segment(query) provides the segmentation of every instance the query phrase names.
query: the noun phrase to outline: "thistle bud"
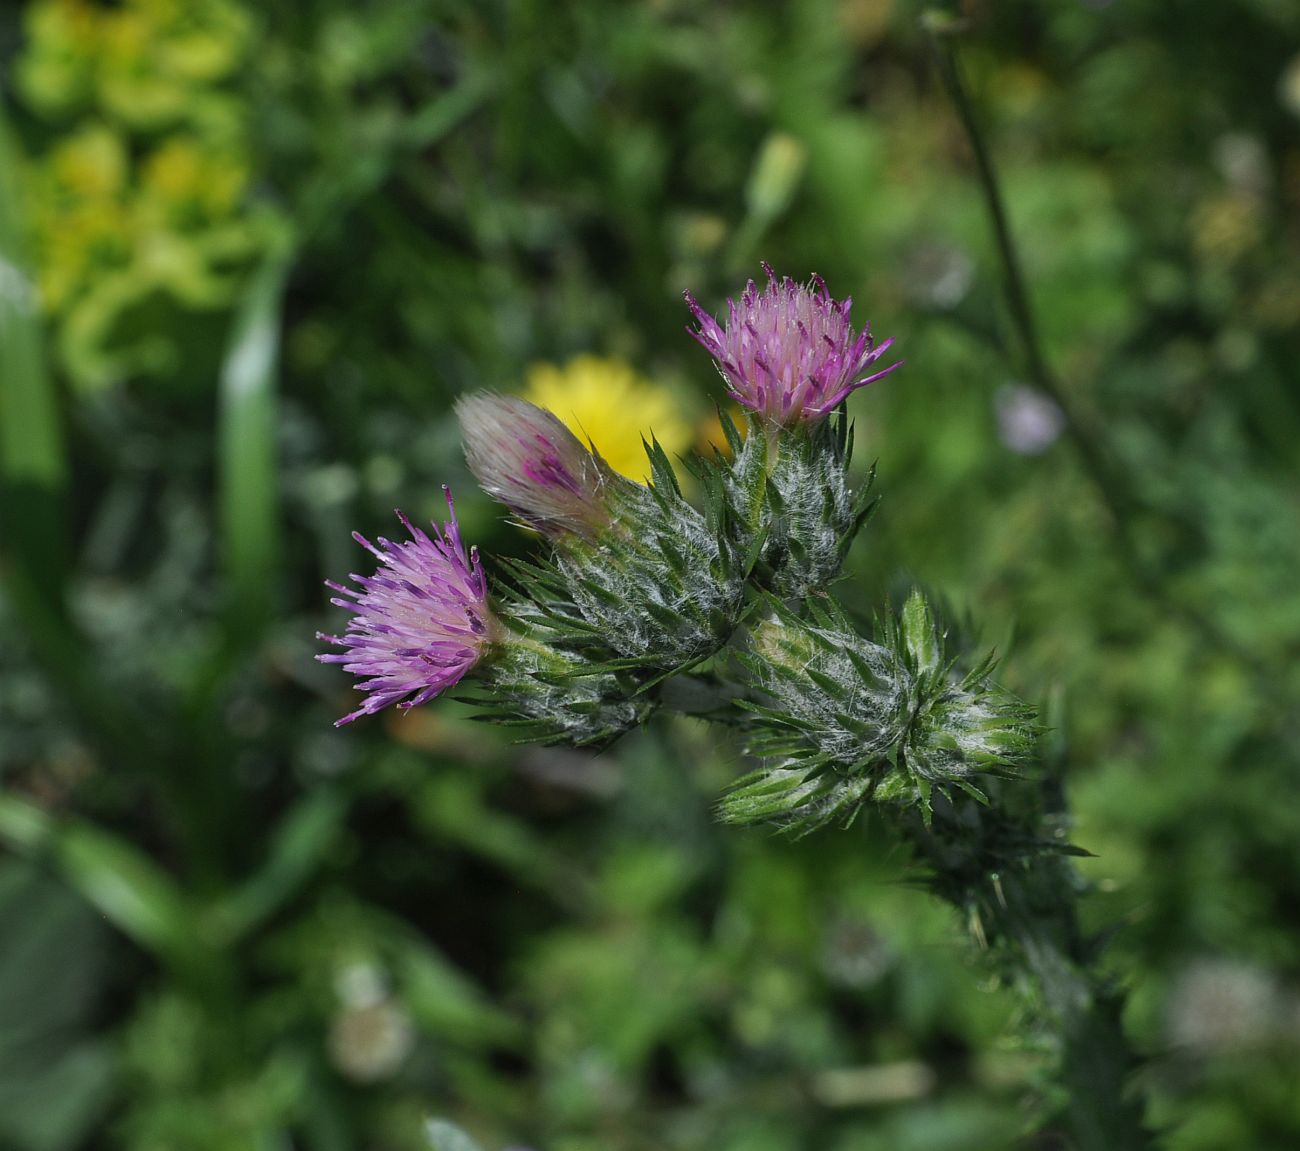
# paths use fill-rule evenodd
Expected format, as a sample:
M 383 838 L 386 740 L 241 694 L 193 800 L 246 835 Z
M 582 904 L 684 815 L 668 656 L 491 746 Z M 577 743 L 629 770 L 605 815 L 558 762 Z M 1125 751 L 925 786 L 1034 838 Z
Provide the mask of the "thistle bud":
M 565 622 L 567 638 L 622 663 L 663 670 L 681 667 L 715 652 L 731 634 L 743 605 L 744 571 L 740 558 L 705 516 L 684 499 L 670 461 L 655 439 L 645 445 L 652 482 L 644 486 L 615 473 L 599 456 L 583 447 L 553 414 L 512 396 L 474 395 L 458 401 L 467 459 L 485 489 L 551 538 L 555 555 L 534 570 L 548 586 L 529 586 L 529 595 L 550 603 L 554 618 Z
M 468 465 L 485 490 L 532 526 L 549 535 L 567 532 L 583 536 L 593 536 L 610 521 L 606 488 L 617 477 L 605 464 L 576 438 L 553 413 L 520 398 L 489 393 L 478 393 L 460 398 L 456 403 Z
M 772 615 L 752 631 L 749 652 L 742 658 L 762 696 L 751 707 L 750 750 L 768 763 L 736 784 L 720 805 L 723 817 L 733 822 L 771 821 L 800 835 L 833 819 L 851 820 L 864 803 L 873 799 L 918 806 L 924 819 L 930 819 L 932 792 L 954 789 L 984 799 L 974 780 L 981 774 L 1011 775 L 1031 756 L 1037 731 L 1033 710 L 992 681 L 993 662 L 989 657 L 964 672 L 944 650 L 944 637 L 923 597 L 914 591 L 899 618 L 889 618 L 874 641 L 859 635 L 845 615 L 829 601 L 806 604 L 810 619 L 803 619 L 777 600 L 771 600 Z

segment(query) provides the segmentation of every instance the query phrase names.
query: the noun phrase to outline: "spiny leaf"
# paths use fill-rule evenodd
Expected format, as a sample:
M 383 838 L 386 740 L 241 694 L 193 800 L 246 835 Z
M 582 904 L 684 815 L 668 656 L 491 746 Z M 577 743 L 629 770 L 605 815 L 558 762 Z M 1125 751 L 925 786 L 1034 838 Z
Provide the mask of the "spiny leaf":
M 734 422 L 726 411 L 718 408 L 718 420 L 733 458 L 738 456 L 743 448 L 744 442 Z
M 918 590 L 913 589 L 905 603 L 901 616 L 902 637 L 915 668 L 921 672 L 927 672 L 939 666 L 942 658 L 942 651 L 933 615 L 925 599 Z

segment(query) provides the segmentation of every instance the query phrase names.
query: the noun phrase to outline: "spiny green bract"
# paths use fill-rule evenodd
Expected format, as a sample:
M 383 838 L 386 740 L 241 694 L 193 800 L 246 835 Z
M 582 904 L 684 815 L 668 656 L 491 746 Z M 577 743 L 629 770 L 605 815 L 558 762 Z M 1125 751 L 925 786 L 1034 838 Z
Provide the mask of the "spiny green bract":
M 544 604 L 515 600 L 500 612 L 511 635 L 472 681 L 466 694 L 479 708 L 478 717 L 518 729 L 524 741 L 602 748 L 623 733 L 646 722 L 657 706 L 643 691 L 646 677 L 606 668 L 565 642 L 564 633 L 555 628 Z
M 901 614 L 878 625 L 876 641 L 859 636 L 840 608 L 827 598 L 806 601 L 806 621 L 773 597 L 769 597 L 770 616 L 751 631 L 749 650 L 740 656 L 761 696 L 743 705 L 750 714 L 749 750 L 768 762 L 738 782 L 720 803 L 722 818 L 739 823 L 772 822 L 784 829 L 801 835 L 837 818 L 849 822 L 868 799 L 918 805 L 928 821 L 933 791 L 956 788 L 983 802 L 986 798 L 971 779 L 977 774 L 1011 774 L 1031 756 L 1037 732 L 1033 709 L 991 681 L 993 662 L 990 656 L 963 671 L 961 656 L 947 657 L 943 637 L 921 593 L 913 592 Z
M 684 499 L 671 465 L 657 442 L 646 444 L 652 468 L 652 485 L 622 484 L 611 492 L 612 527 L 593 542 L 575 538 L 558 545 L 550 565 L 533 566 L 534 589 L 546 592 L 554 607 L 555 624 L 585 635 L 595 660 L 603 647 L 611 667 L 670 672 L 686 667 L 716 652 L 732 635 L 744 606 L 748 565 L 721 528 L 719 500 L 709 500 L 707 514 L 696 509 Z
M 742 552 L 757 536 L 762 536 L 756 571 L 757 581 L 784 599 L 799 600 L 822 591 L 839 575 L 850 544 L 874 508 L 876 500 L 870 496 L 874 470 L 855 488 L 849 473 L 854 431 L 843 407 L 830 418 L 813 425 L 782 431 L 778 437 L 756 417 L 750 417 L 749 433 L 743 442 L 726 416 L 722 421 L 736 460 L 732 468 L 724 473 L 727 495 L 734 509 L 733 518 L 746 534 Z

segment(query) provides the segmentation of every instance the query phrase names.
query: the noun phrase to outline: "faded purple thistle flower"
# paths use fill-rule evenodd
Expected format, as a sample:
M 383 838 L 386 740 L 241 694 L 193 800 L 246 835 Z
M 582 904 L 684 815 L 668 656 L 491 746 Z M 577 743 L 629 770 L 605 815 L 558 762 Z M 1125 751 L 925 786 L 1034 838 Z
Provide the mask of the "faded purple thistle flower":
M 770 265 L 762 264 L 770 283 L 760 294 L 753 280 L 749 281 L 739 304 L 729 299 L 725 329 L 701 307 L 688 291 L 684 296 L 700 328 L 689 332 L 714 358 L 734 400 L 782 426 L 819 420 L 829 415 L 847 395 L 901 366 L 901 361 L 868 375 L 868 370 L 892 346 L 892 338 L 876 346 L 867 327 L 859 336 L 849 323 L 851 300 L 834 301 L 821 277 L 814 275 L 808 287 L 796 284 L 788 276 L 778 280 Z
M 552 413 L 518 397 L 479 393 L 460 398 L 456 403 L 468 465 L 485 490 L 533 526 L 545 531 L 566 530 L 586 535 L 607 525 L 611 521 L 604 488 L 613 475 Z
M 458 683 L 482 659 L 485 649 L 503 630 L 488 606 L 487 582 L 475 548 L 467 552 L 460 535 L 450 491 L 444 487 L 450 516 L 440 530 L 434 523 L 432 536 L 414 526 L 400 510 L 396 513 L 412 538 L 394 543 L 381 536 L 376 546 L 356 532 L 353 537 L 381 562 L 375 576 L 350 575 L 360 592 L 328 580 L 326 585 L 341 595 L 330 602 L 355 612 L 343 637 L 318 633 L 318 638 L 347 650 L 316 656 L 320 662 L 342 664 L 345 670 L 364 679 L 355 688 L 369 694 L 360 708 L 335 722 L 337 727 L 396 703 L 402 710 L 421 705 Z

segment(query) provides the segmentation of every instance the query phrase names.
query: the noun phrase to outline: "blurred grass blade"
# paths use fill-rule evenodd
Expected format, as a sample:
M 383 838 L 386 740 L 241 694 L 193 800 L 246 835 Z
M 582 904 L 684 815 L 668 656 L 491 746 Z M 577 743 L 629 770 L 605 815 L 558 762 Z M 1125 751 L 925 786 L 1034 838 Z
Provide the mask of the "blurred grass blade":
M 52 490 L 60 490 L 66 481 L 66 466 L 54 392 L 43 362 L 41 330 L 36 307 L 35 289 L 25 269 L 24 244 L 14 152 L 9 142 L 3 109 L 0 103 L 0 370 L 0 396 L 4 418 L 0 428 L 5 480 L 27 482 Z
M 443 955 L 421 939 L 406 939 L 396 965 L 406 1004 L 420 1027 L 430 1034 L 469 1046 L 512 1045 L 521 1039 L 523 1029 L 517 1020 L 491 1002 L 481 989 Z
M 221 373 L 218 423 L 219 513 L 224 553 L 229 640 L 240 645 L 253 644 L 271 616 L 278 565 L 278 505 L 276 443 L 276 391 L 283 298 L 291 263 L 287 249 L 273 252 L 254 276 L 238 313 Z
M 114 1040 L 96 1035 L 110 950 L 101 917 L 62 882 L 37 865 L 5 858 L 0 861 L 0 987 L 0 1146 L 15 1151 L 71 1151 L 83 1145 L 102 1124 L 116 1084 L 117 1056 Z
M 0 573 L 13 608 L 45 670 L 97 740 L 114 755 L 137 759 L 150 734 L 141 732 L 116 696 L 96 677 L 83 639 L 69 617 L 65 595 L 69 566 L 70 519 L 65 499 L 69 468 L 55 387 L 44 360 L 42 327 L 25 258 L 15 152 L 8 137 L 3 103 L 0 99 L 0 542 Z
M 449 774 L 433 777 L 422 785 L 416 804 L 417 819 L 422 827 L 444 841 L 455 843 L 501 867 L 519 881 L 544 892 L 563 906 L 581 914 L 590 904 L 591 888 L 589 877 L 578 869 L 567 867 L 526 824 L 487 806 L 475 781 L 463 775 Z
M 177 969 L 194 972 L 204 965 L 206 950 L 195 929 L 194 917 L 181 890 L 153 861 L 124 840 L 85 823 L 54 819 L 39 807 L 14 797 L 0 795 L 0 841 L 25 857 L 52 860 L 68 884 L 101 913 L 116 928 L 161 961 Z
M 495 90 L 496 77 L 488 71 L 484 70 L 468 76 L 459 84 L 419 109 L 403 124 L 402 139 L 407 146 L 416 149 L 424 149 L 433 146 L 480 107 Z
M 336 221 L 352 208 L 373 194 L 389 177 L 402 154 L 418 154 L 433 148 L 483 105 L 496 89 L 496 77 L 484 69 L 467 76 L 458 84 L 415 110 L 392 135 L 370 141 L 364 147 L 341 153 L 329 164 L 305 181 L 296 216 L 300 241 L 307 245 L 318 231 Z
M 303 799 L 283 821 L 276 832 L 265 864 L 251 880 L 213 910 L 212 930 L 221 943 L 236 942 L 255 929 L 292 897 L 316 872 L 336 840 L 347 813 L 347 804 L 343 797 L 331 791 L 317 791 Z
M 44 361 L 41 328 L 34 287 L 27 269 L 14 150 L 10 143 L 0 102 L 0 488 L 3 492 L 3 534 L 10 563 L 22 565 L 33 588 L 44 596 L 47 605 L 57 605 L 62 590 L 67 545 L 64 501 L 67 467 L 56 395 Z

